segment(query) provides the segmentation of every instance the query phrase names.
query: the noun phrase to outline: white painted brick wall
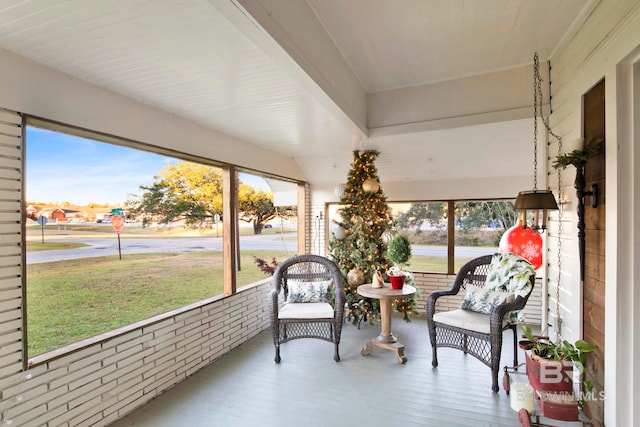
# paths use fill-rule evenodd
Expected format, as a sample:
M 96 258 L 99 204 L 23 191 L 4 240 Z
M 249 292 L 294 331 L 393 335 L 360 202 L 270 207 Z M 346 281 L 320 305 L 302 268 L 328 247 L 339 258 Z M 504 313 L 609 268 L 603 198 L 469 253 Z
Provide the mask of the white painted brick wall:
M 133 330 L 124 329 L 105 335 L 105 339 L 22 372 L 20 311 L 15 310 L 16 302 L 5 304 L 11 300 L 21 301 L 20 280 L 1 281 L 4 304 L 0 309 L 0 330 L 8 332 L 0 337 L 2 352 L 0 356 L 0 420 L 17 425 L 96 426 L 107 425 L 193 374 L 237 346 L 269 327 L 266 299 L 270 286 L 270 280 L 266 279 L 254 285 L 241 288 L 237 295 L 215 298 L 176 312 L 166 319 L 159 316 L 146 322 L 138 322 Z
M 270 285 L 267 279 L 260 284 L 242 289 L 241 294 L 216 300 L 154 323 L 142 325 L 135 329 L 29 370 L 32 377 L 26 380 L 24 373 L 2 378 L 2 416 L 15 423 L 62 425 L 105 425 L 126 414 L 199 370 L 230 350 L 268 327 L 268 315 L 265 302 Z M 415 273 L 416 284 L 421 291 L 418 304 L 422 315 L 428 294 L 437 289 L 449 289 L 455 276 Z M 442 298 L 441 308 L 458 308 L 461 297 Z

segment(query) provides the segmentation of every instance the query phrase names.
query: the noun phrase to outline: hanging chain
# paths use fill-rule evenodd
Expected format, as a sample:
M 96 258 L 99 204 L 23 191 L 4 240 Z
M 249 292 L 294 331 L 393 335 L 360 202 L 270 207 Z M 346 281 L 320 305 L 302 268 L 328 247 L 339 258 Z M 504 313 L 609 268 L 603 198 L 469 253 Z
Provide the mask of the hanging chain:
M 558 205 L 559 209 L 558 213 L 557 242 L 557 267 L 556 290 L 556 310 L 555 333 L 557 342 L 562 342 L 562 327 L 560 315 L 560 287 L 562 267 L 562 244 L 563 224 L 562 220 L 563 216 L 564 204 L 562 203 L 563 197 L 563 188 L 561 168 L 557 168 L 558 194 L 558 199 L 560 202 Z M 558 143 L 558 157 L 562 152 L 562 139 L 556 136 Z
M 542 106 L 543 105 L 542 100 L 543 99 L 542 95 L 541 84 L 542 80 L 540 76 L 539 69 L 538 56 L 536 51 L 534 58 L 534 79 L 536 80 L 535 87 L 534 101 L 535 99 L 540 104 L 534 107 L 534 114 L 540 117 L 548 133 L 553 137 L 559 142 L 559 149 L 561 144 L 561 137 L 554 133 L 551 128 L 548 121 L 544 116 L 542 112 L 543 111 Z M 534 151 L 537 151 L 537 119 L 534 125 L 534 142 L 536 142 L 535 146 Z M 537 167 L 537 156 L 534 160 L 534 167 Z
M 533 177 L 534 181 L 533 186 L 533 191 L 537 191 L 537 152 L 538 120 L 538 116 L 542 114 L 541 80 L 539 72 L 539 63 L 537 51 L 534 55 L 534 128 L 534 157 L 533 161 L 534 167 L 534 172 Z M 538 106 L 540 103 L 540 111 L 538 111 Z
M 558 155 L 562 154 L 562 139 L 552 131 L 548 121 L 542 113 L 542 95 L 541 84 L 542 80 L 539 71 L 539 61 L 537 51 L 534 55 L 534 192 L 537 188 L 537 119 L 540 117 L 548 133 L 558 141 Z M 555 328 L 556 340 L 561 341 L 562 332 L 560 314 L 560 287 L 562 267 L 562 241 L 563 225 L 561 219 L 563 215 L 564 204 L 560 203 L 559 206 L 557 234 L 558 239 L 557 248 L 557 268 L 556 291 L 555 295 L 556 299 L 555 316 L 556 314 Z M 563 198 L 563 189 L 561 168 L 557 168 L 558 188 L 558 198 L 561 202 Z

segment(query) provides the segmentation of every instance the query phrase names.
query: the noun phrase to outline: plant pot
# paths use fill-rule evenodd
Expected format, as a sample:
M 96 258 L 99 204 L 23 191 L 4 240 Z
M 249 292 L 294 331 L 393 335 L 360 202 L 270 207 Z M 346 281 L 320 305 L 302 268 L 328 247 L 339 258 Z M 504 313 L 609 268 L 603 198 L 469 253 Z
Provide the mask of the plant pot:
M 578 402 L 572 397 L 574 396 L 564 393 L 558 393 L 541 391 L 536 393 L 536 399 L 542 416 L 545 417 L 565 421 L 579 421 L 579 415 Z
M 400 276 L 389 276 L 389 277 L 391 284 L 392 289 L 398 290 L 402 289 L 404 285 L 405 278 L 404 274 Z
M 518 347 L 524 350 L 531 350 L 532 347 L 533 349 L 534 343 L 534 342 L 527 340 L 522 340 L 518 341 Z
M 542 359 L 535 355 L 531 355 L 531 351 L 526 351 L 525 354 L 527 375 L 533 388 L 537 390 L 558 393 L 562 393 L 573 394 L 573 383 L 572 379 L 573 365 L 571 362 L 565 362 L 552 360 Z

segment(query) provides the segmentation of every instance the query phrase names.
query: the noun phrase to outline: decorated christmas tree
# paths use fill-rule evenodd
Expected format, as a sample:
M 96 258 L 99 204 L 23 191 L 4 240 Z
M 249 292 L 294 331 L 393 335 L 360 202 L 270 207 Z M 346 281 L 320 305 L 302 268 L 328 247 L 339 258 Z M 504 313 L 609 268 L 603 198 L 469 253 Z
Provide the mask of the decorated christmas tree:
M 339 267 L 347 283 L 345 288 L 348 306 L 347 317 L 356 324 L 364 315 L 370 322 L 379 318 L 379 301 L 362 297 L 357 292 L 357 286 L 366 283 L 370 283 L 376 270 L 385 275 L 391 264 L 387 256 L 387 244 L 392 236 L 390 232 L 393 228 L 393 219 L 383 191 L 380 186 L 376 168 L 374 162 L 379 153 L 374 150 L 354 151 L 354 159 L 340 200 L 342 207 L 338 210 L 339 218 L 334 220 L 339 228 L 333 233 L 329 242 L 329 254 Z M 415 300 L 397 301 L 396 308 L 407 314 L 415 307 Z

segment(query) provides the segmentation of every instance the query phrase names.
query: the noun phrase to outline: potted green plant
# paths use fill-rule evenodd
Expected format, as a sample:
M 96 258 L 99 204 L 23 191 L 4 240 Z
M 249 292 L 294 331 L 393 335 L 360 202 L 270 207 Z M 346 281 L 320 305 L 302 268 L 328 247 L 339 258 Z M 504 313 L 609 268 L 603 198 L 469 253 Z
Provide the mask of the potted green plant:
M 520 347 L 526 350 L 525 354 L 527 375 L 532 386 L 536 390 L 559 394 L 574 395 L 573 380 L 575 371 L 581 378 L 586 362 L 586 354 L 595 350 L 596 346 L 580 339 L 573 344 L 565 340 L 559 343 L 555 343 L 546 337 L 534 336 L 529 326 L 523 325 L 523 333 L 526 341 L 520 341 Z M 592 381 L 583 379 L 584 390 L 589 393 L 593 387 Z M 573 412 L 578 410 L 568 406 L 565 411 Z M 578 399 L 578 405 L 582 405 L 582 400 Z
M 393 289 L 402 289 L 405 279 L 409 273 L 403 269 L 408 263 L 412 255 L 411 248 L 411 244 L 408 238 L 405 235 L 399 234 L 392 238 L 388 245 L 387 251 L 387 255 L 390 261 L 394 264 L 387 272 Z
M 600 147 L 602 142 L 602 138 L 593 138 L 584 145 L 584 148 L 574 150 L 568 153 L 558 155 L 551 165 L 556 169 L 564 169 L 570 165 L 576 165 L 582 162 L 583 163 L 595 156 L 600 152 Z

